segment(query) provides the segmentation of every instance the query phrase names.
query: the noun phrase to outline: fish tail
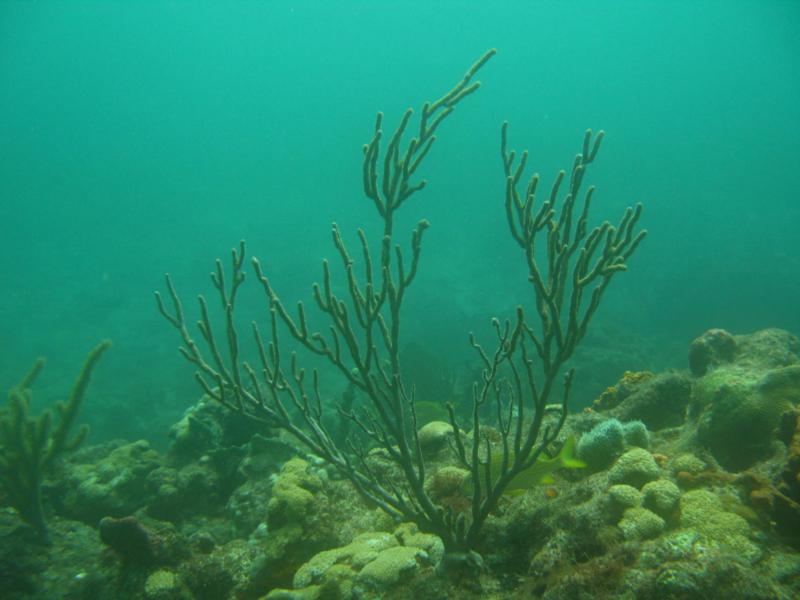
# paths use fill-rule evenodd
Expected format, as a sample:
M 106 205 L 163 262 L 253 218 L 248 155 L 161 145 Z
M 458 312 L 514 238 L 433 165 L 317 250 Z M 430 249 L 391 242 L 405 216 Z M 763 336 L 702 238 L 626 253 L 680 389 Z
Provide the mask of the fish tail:
M 567 468 L 584 468 L 587 466 L 585 462 L 579 459 L 574 456 L 575 442 L 574 436 L 570 436 L 565 442 L 558 456 L 562 467 Z

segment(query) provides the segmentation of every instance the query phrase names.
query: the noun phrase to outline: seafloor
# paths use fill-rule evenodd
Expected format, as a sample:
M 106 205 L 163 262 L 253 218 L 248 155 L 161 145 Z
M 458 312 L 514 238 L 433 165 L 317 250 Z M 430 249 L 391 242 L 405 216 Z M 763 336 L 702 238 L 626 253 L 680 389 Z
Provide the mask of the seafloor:
M 0 599 L 163 600 L 414 598 L 488 598 L 771 599 L 800 597 L 800 364 L 797 337 L 773 328 L 740 337 L 713 329 L 691 343 L 688 370 L 627 373 L 596 400 L 593 407 L 569 417 L 559 439 L 578 438 L 577 453 L 588 467 L 555 473 L 555 482 L 532 486 L 522 494 L 505 497 L 487 524 L 478 550 L 484 563 L 467 570 L 442 569 L 442 541 L 408 523 L 396 523 L 363 502 L 351 484 L 278 433 L 263 431 L 203 398 L 172 429 L 169 451 L 160 454 L 145 441 L 116 441 L 82 448 L 67 456 L 46 478 L 44 493 L 51 544 L 44 544 L 0 494 Z M 429 462 L 428 491 L 438 502 L 460 511 L 468 507 L 462 470 L 455 465 L 449 424 L 435 421 L 424 425 L 420 438 Z M 374 469 L 393 469 L 379 452 L 371 455 Z

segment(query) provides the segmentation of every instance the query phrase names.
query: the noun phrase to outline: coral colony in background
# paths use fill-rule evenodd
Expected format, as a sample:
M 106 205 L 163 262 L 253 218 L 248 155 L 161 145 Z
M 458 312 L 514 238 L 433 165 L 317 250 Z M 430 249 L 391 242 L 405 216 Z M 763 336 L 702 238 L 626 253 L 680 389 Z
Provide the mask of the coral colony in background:
M 394 130 L 385 130 L 382 113 L 364 150 L 362 176 L 366 210 L 372 210 L 383 233 L 375 240 L 359 229 L 353 237 L 332 226 L 334 260 L 325 261 L 310 304 L 286 305 L 256 257 L 248 260 L 244 241 L 212 273 L 214 309 L 202 295 L 196 313 L 185 307 L 169 275 L 165 295 L 156 294 L 158 310 L 179 335 L 182 354 L 194 369 L 201 398 L 170 431 L 170 447 L 163 456 L 143 440 L 84 446 L 85 428 L 75 429 L 89 380 L 109 342 L 91 351 L 68 399 L 53 411 L 36 411 L 33 392 L 41 361 L 11 390 L 0 416 L 0 567 L 4 598 L 181 599 L 531 598 L 792 598 L 800 595 L 800 367 L 797 338 L 779 329 L 739 336 L 714 328 L 690 343 L 688 371 L 627 372 L 582 412 L 569 413 L 570 389 L 577 374 L 569 365 L 613 279 L 625 270 L 647 232 L 638 228 L 642 207 L 628 208 L 615 225 L 590 219 L 596 190 L 583 181 L 597 158 L 604 134 L 587 131 L 571 166 L 547 186 L 527 170 L 527 153 L 510 150 L 508 124 L 501 126 L 501 152 L 506 196 L 497 202 L 523 265 L 531 287 L 514 314 L 496 316 L 489 341 L 470 336 L 476 367 L 474 380 L 462 390 L 441 386 L 442 397 L 417 400 L 415 383 L 406 372 L 403 305 L 418 272 L 428 222 L 421 218 L 407 240 L 395 230 L 397 210 L 413 211 L 426 182 L 417 174 L 458 106 L 480 89 L 475 76 L 495 54 L 491 49 L 443 97 L 404 114 Z M 268 316 L 239 314 L 236 295 L 244 284 L 261 289 Z

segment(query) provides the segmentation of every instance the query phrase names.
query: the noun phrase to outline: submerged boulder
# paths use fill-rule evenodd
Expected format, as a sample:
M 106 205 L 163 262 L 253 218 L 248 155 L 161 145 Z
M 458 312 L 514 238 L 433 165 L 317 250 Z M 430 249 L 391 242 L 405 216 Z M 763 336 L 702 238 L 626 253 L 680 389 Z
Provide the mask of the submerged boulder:
M 609 472 L 608 476 L 610 483 L 625 484 L 640 488 L 646 483 L 660 478 L 660 469 L 652 454 L 646 450 L 641 448 L 634 448 L 621 456 L 612 467 Z
M 681 426 L 686 420 L 686 410 L 691 398 L 691 378 L 683 373 L 670 371 L 658 374 L 626 372 L 616 384 L 605 391 L 595 402 L 593 408 L 621 421 L 641 421 L 650 431 L 657 431 L 663 428 Z
M 365 598 L 382 597 L 382 594 L 410 581 L 424 568 L 433 568 L 442 560 L 444 550 L 441 540 L 436 536 L 419 532 L 415 525 L 408 523 L 399 526 L 393 533 L 381 532 L 368 532 L 358 535 L 349 544 L 319 553 L 298 569 L 293 580 L 293 590 L 275 589 L 267 595 L 267 599 L 294 598 Z
M 96 525 L 104 516 L 121 517 L 132 514 L 147 503 L 148 497 L 144 492 L 148 475 L 161 465 L 162 459 L 146 440 L 139 441 L 114 446 L 107 454 L 100 456 L 90 456 L 90 462 L 67 465 L 64 478 L 66 491 L 61 498 L 60 512 L 66 516 L 79 520 L 91 525 Z
M 795 337 L 781 330 L 769 329 L 749 335 L 736 336 L 736 353 L 728 363 L 716 365 L 694 381 L 690 416 L 697 421 L 698 440 L 712 451 L 715 459 L 725 468 L 731 470 L 746 469 L 771 454 L 782 415 L 791 410 L 800 400 L 800 359 L 797 355 L 797 341 Z

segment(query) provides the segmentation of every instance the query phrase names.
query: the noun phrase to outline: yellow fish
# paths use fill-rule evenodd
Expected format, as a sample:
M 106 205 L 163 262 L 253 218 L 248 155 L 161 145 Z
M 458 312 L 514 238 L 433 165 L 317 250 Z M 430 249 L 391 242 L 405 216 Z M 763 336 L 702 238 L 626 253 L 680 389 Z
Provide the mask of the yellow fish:
M 542 453 L 534 464 L 517 474 L 504 490 L 503 495 L 517 496 L 539 484 L 546 484 L 553 483 L 552 472 L 561 468 L 575 469 L 587 467 L 584 462 L 574 457 L 575 437 L 570 437 L 565 442 L 557 456 L 550 458 Z M 493 482 L 496 480 L 502 466 L 502 452 L 495 452 L 492 456 L 490 469 Z M 471 486 L 468 482 L 467 489 L 468 493 L 472 493 Z M 509 463 L 513 461 L 513 455 L 509 455 Z M 481 475 L 483 480 L 483 469 L 481 469 Z

